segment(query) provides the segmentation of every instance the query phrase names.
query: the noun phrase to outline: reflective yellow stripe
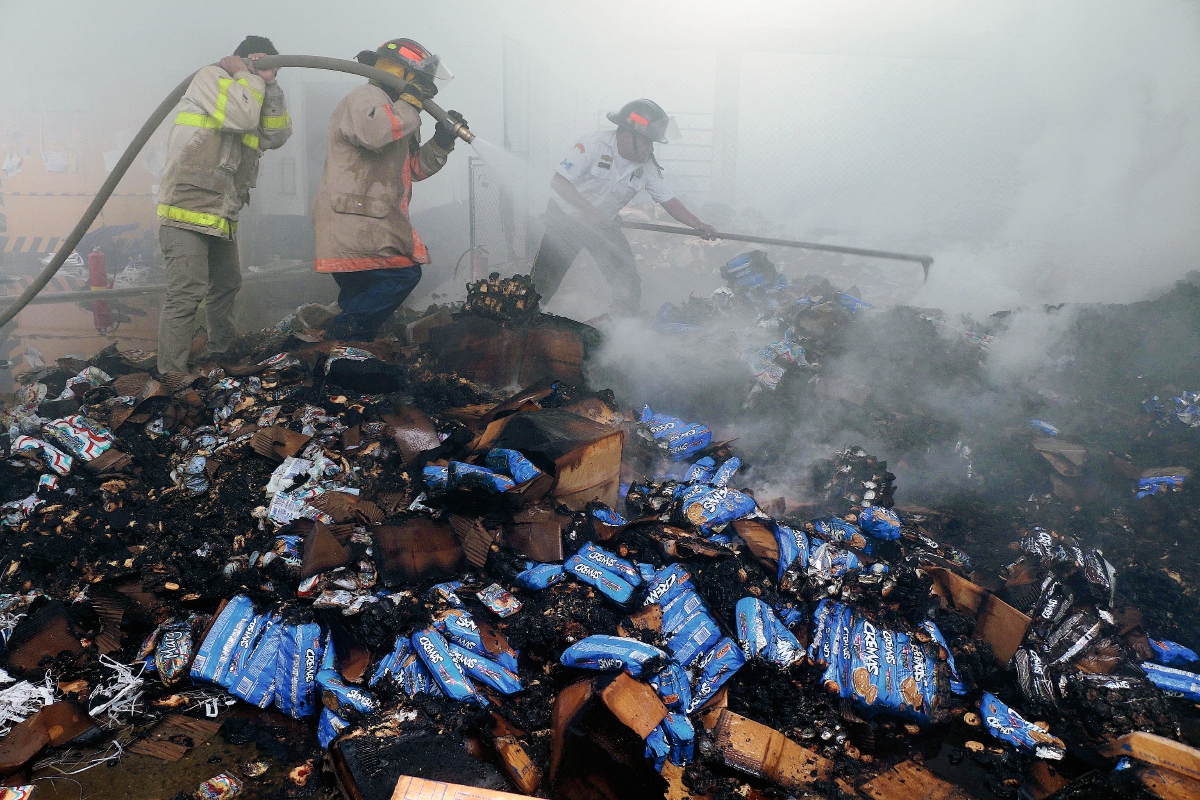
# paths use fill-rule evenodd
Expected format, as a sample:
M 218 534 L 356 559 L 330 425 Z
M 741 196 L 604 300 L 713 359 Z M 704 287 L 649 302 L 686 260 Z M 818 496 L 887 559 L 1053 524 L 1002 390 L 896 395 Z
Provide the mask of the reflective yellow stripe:
M 228 99 L 228 91 L 229 87 L 234 81 L 228 78 L 218 78 L 219 90 L 215 108 L 214 117 L 220 124 L 223 128 L 226 114 L 226 107 Z
M 241 85 L 250 90 L 257 102 L 261 105 L 263 101 L 263 94 L 254 89 L 248 82 L 246 79 L 238 79 L 236 82 Z
M 221 129 L 221 125 L 215 118 L 193 113 L 181 112 L 175 117 L 175 124 L 208 129 Z M 259 136 L 248 133 L 242 135 L 242 142 L 245 146 L 258 149 L 260 143 Z
M 290 115 L 286 112 L 281 116 L 264 116 L 262 119 L 262 126 L 264 130 L 283 129 L 290 123 Z
M 222 126 L 217 120 L 212 117 L 205 115 L 186 112 L 180 112 L 175 118 L 175 124 L 201 128 L 218 129 Z
M 236 222 L 232 227 L 227 219 L 216 215 L 192 211 L 159 203 L 157 209 L 157 216 L 185 223 L 218 230 L 229 238 L 236 229 Z

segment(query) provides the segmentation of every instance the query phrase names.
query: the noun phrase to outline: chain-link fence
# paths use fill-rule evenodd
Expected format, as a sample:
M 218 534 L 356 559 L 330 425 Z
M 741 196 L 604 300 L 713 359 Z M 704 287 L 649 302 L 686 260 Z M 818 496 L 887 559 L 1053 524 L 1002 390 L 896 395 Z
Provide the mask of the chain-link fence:
M 487 270 L 508 273 L 527 272 L 527 204 L 524 196 L 504 184 L 494 168 L 478 157 L 471 157 L 468 164 L 469 182 L 470 240 L 475 265 L 480 264 L 480 254 L 486 254 Z

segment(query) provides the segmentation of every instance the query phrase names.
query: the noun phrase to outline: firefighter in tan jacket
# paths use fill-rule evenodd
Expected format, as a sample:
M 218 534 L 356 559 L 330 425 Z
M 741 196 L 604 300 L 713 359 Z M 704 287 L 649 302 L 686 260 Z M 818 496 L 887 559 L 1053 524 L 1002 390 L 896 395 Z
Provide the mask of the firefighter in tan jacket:
M 313 211 L 317 272 L 331 273 L 338 285 L 340 312 L 327 328 L 327 339 L 371 340 L 421 279 L 421 265 L 429 262 L 429 254 L 408 218 L 413 181 L 423 181 L 443 168 L 456 137 L 439 122 L 429 142 L 420 143 L 421 103 L 438 92 L 435 80 L 444 81 L 451 77 L 438 58 L 413 40 L 395 39 L 372 51 L 362 51 L 358 60 L 406 79 L 412 90 L 405 94 L 372 82 L 351 91 L 333 111 L 328 131 L 327 156 Z M 454 120 L 463 119 L 451 110 Z
M 169 139 L 166 166 L 158 194 L 159 239 L 166 262 L 168 287 L 160 317 L 157 370 L 162 374 L 187 372 L 197 308 L 205 300 L 208 336 L 206 356 L 224 353 L 236 337 L 233 322 L 234 302 L 242 281 L 235 237 L 239 210 L 248 203 L 250 190 L 255 185 L 261 151 L 281 147 L 293 132 L 283 93 L 275 80 L 274 70 L 255 70 L 254 59 L 278 53 L 268 38 L 250 35 L 240 44 L 234 54 L 198 71 L 177 107 Z

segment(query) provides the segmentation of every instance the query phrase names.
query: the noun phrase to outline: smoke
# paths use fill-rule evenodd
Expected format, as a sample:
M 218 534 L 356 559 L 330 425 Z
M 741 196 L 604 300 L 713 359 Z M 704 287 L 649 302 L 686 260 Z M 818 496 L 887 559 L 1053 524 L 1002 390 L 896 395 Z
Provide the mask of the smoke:
M 1200 238 L 1200 12 L 1194 4 L 1155 0 L 1110 5 L 1085 2 L 922 3 L 612 0 L 600 21 L 594 8 L 537 0 L 406 5 L 403 14 L 379 0 L 329 4 L 299 0 L 285 8 L 215 0 L 183 25 L 177 8 L 122 0 L 101 4 L 72 0 L 50 12 L 32 0 L 8 0 L 0 11 L 0 160 L 11 147 L 36 145 L 49 127 L 66 142 L 102 140 L 137 125 L 181 77 L 229 52 L 247 32 L 270 36 L 282 52 L 346 57 L 394 36 L 413 36 L 441 55 L 456 76 L 437 100 L 465 114 L 500 182 L 525 199 L 528 227 L 524 264 L 532 260 L 553 167 L 582 135 L 609 126 L 602 114 L 635 97 L 650 96 L 680 118 L 686 141 L 658 150 L 669 178 L 688 207 L 727 230 L 929 254 L 936 258 L 927 285 L 912 265 L 770 249 L 770 256 L 792 280 L 816 273 L 882 309 L 901 304 L 941 310 L 953 324 L 934 331 L 967 372 L 934 374 L 903 356 L 930 347 L 931 323 L 904 325 L 884 313 L 822 370 L 821 381 L 849 378 L 871 389 L 873 401 L 940 425 L 950 446 L 986 421 L 1019 419 L 1024 394 L 1062 362 L 1054 343 L 1070 325 L 1072 311 L 1045 313 L 1043 303 L 1125 302 L 1155 295 L 1189 272 Z M 662 335 L 642 321 L 613 323 L 592 375 L 597 385 L 613 384 L 627 402 L 647 402 L 725 426 L 791 475 L 805 459 L 850 441 L 907 454 L 902 436 L 885 441 L 855 419 L 859 406 L 822 401 L 810 407 L 784 402 L 785 389 L 757 397 L 752 415 L 741 412 L 751 378 L 741 355 L 780 334 L 749 318 L 726 321 L 721 341 Z M 323 158 L 323 110 L 351 84 L 286 70 L 279 77 L 293 105 L 298 133 L 285 149 L 267 154 L 253 206 L 257 213 L 304 214 L 315 190 L 301 179 L 288 199 L 270 194 L 282 158 L 296 158 L 317 175 Z M 714 290 L 720 264 L 747 248 L 646 234 L 636 237 L 647 311 Z M 610 294 L 584 255 L 547 308 L 585 320 L 604 313 Z M 414 187 L 414 212 L 468 199 L 468 148 L 460 147 L 444 171 Z M 1021 309 L 1001 324 L 983 357 L 952 330 L 962 313 L 982 323 L 995 311 Z M 463 237 L 442 236 L 458 250 L 433 250 L 435 268 L 452 270 Z M 479 208 L 481 237 L 493 209 Z

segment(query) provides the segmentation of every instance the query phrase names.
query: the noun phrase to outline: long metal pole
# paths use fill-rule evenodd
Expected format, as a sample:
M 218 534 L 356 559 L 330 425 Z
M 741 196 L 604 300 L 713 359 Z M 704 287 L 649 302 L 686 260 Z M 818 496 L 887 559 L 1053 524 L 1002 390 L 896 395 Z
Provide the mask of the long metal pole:
M 124 297 L 148 294 L 161 294 L 166 292 L 168 284 L 149 284 L 140 286 L 132 286 L 110 289 L 43 293 L 29 300 L 27 305 L 37 305 L 61 303 L 88 302 L 98 300 L 118 299 Z M 314 274 L 309 267 L 272 270 L 260 273 L 250 273 L 243 280 L 243 287 L 276 279 L 304 274 L 309 275 Z M 0 296 L 0 308 L 19 301 L 22 297 L 12 296 Z
M 719 239 L 759 244 L 847 254 L 920 263 L 923 269 L 923 282 L 928 280 L 930 268 L 934 259 L 928 256 L 895 252 L 772 238 L 724 232 L 719 232 L 714 235 Z M 692 228 L 620 220 L 620 227 L 664 233 L 699 237 L 703 235 L 700 231 Z

